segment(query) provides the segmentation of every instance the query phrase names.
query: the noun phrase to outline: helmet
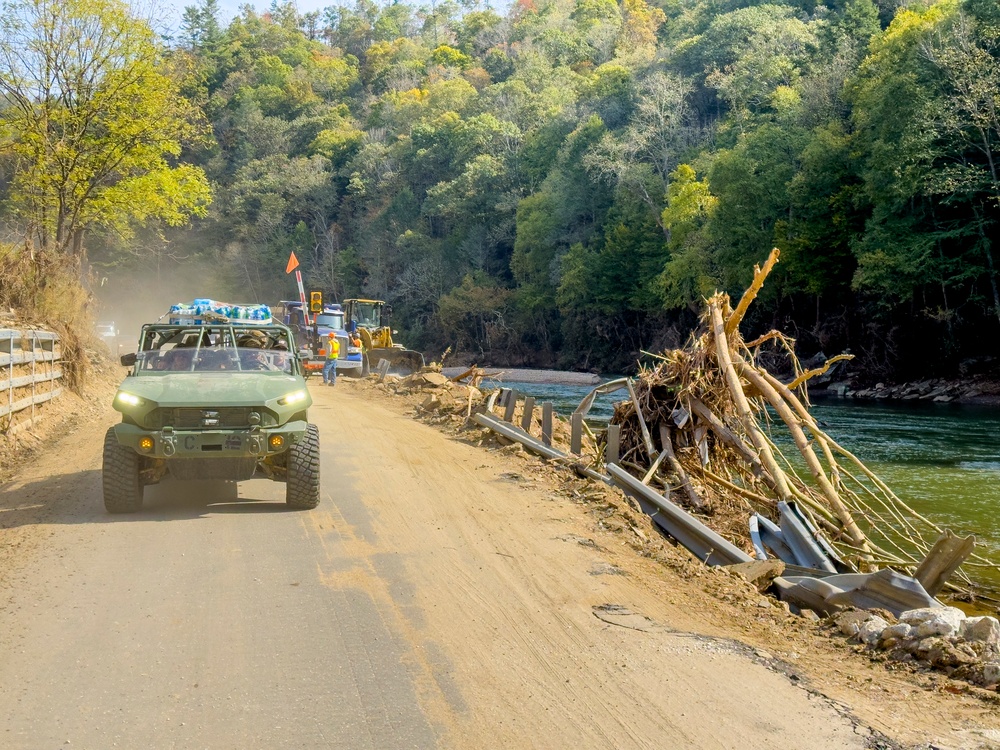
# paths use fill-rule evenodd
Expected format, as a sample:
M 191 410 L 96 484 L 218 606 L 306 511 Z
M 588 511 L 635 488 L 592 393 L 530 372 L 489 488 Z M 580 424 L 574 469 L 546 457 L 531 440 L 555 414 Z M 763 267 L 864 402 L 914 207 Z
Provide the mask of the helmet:
M 336 337 L 335 333 L 334 332 L 330 332 L 328 335 L 328 337 L 332 339 Z

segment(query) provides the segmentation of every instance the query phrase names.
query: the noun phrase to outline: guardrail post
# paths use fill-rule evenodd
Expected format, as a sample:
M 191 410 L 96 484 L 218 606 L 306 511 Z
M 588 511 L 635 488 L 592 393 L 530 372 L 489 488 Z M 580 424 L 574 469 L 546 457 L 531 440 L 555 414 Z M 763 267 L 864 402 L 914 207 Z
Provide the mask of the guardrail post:
M 56 380 L 62 377 L 61 369 L 57 371 L 55 364 L 58 336 L 52 332 L 30 329 L 21 330 L 1 329 L 0 334 L 0 390 L 7 390 L 7 402 L 5 406 L 0 400 L 0 417 L 4 417 L 2 432 L 12 434 L 29 427 L 39 418 L 40 405 L 58 395 L 62 389 L 56 387 Z M 26 416 L 15 424 L 14 415 L 23 412 Z M 19 393 L 15 401 L 15 389 Z M 2 382 L 6 376 L 6 387 Z
M 524 431 L 530 434 L 530 430 L 533 419 L 534 405 L 535 401 L 534 397 L 526 396 L 524 400 L 523 411 L 521 423 L 521 426 Z
M 11 424 L 13 419 L 13 376 L 14 354 L 14 332 L 13 329 L 10 333 L 9 353 L 10 357 L 8 365 L 8 424 Z
M 614 424 L 610 424 L 607 429 L 607 437 L 605 459 L 605 464 L 616 464 L 619 462 L 620 440 L 620 425 Z
M 35 331 L 32 329 L 30 338 L 31 354 L 31 372 L 32 376 L 31 387 L 31 421 L 33 424 L 35 417 L 35 401 L 36 393 L 37 361 L 36 346 L 37 340 Z
M 582 451 L 583 414 L 575 413 L 571 415 L 571 452 L 576 455 L 581 455 Z
M 509 423 L 512 423 L 517 402 L 520 394 L 515 390 L 510 390 L 508 393 L 508 397 L 505 405 L 504 420 Z
M 542 440 L 545 445 L 551 445 L 552 443 L 553 406 L 552 402 L 543 402 L 542 407 Z

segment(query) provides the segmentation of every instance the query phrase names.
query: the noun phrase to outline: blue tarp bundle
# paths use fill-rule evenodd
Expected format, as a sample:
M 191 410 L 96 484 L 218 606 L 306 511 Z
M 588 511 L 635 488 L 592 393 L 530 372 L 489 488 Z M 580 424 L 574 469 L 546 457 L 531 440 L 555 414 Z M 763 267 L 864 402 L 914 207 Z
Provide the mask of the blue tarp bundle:
M 204 322 L 202 317 L 207 313 L 227 317 L 232 323 L 263 324 L 272 323 L 272 317 L 270 309 L 267 305 L 259 304 L 250 305 L 242 304 L 231 304 L 203 298 L 198 298 L 189 303 L 179 303 L 171 306 L 169 313 L 169 323 L 178 323 L 191 322 L 200 323 Z

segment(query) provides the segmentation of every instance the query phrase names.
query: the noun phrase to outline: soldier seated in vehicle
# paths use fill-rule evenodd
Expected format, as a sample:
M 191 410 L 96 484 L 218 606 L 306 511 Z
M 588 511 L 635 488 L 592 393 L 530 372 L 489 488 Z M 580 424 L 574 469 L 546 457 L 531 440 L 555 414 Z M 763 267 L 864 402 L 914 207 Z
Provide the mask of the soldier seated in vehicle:
M 240 368 L 244 370 L 267 370 L 271 368 L 263 351 L 257 348 L 239 349 Z
M 271 355 L 273 364 L 275 368 L 284 372 L 290 372 L 291 368 L 290 355 L 289 355 L 287 342 L 280 340 L 272 348 L 276 351 Z
M 237 344 L 239 353 L 240 369 L 245 370 L 266 370 L 271 369 L 270 365 L 262 349 L 266 342 L 264 337 L 250 334 L 246 334 L 238 339 Z
M 193 352 L 189 349 L 179 348 L 170 349 L 166 354 L 167 360 L 167 370 L 174 371 L 185 371 L 190 370 L 191 361 Z
M 195 370 L 200 371 L 223 371 L 235 368 L 228 351 L 216 349 L 201 349 L 198 358 L 195 362 Z

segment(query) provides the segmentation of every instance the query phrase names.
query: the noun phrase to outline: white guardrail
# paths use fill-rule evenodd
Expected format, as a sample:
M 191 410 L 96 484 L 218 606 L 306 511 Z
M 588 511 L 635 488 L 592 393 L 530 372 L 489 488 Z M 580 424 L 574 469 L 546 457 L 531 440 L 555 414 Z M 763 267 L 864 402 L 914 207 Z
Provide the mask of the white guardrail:
M 58 396 L 63 390 L 59 382 L 63 374 L 60 366 L 61 354 L 58 334 L 49 331 L 34 329 L 0 329 L 0 434 L 11 434 L 35 421 L 37 406 Z

